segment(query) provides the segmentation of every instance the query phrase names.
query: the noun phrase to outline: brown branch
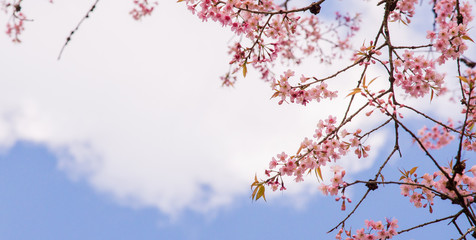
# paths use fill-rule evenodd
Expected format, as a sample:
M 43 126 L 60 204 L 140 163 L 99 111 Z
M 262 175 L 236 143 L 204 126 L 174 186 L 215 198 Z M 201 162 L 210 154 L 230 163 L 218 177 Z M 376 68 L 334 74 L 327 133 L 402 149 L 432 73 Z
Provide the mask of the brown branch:
M 456 157 L 455 156 L 456 160 L 455 166 L 459 165 L 461 161 L 461 156 L 463 145 L 462 147 L 463 142 L 465 129 L 467 125 L 468 121 L 469 112 L 471 112 L 471 105 L 470 100 L 471 102 L 471 97 L 473 90 L 473 88 L 470 84 L 469 89 L 468 96 L 468 100 L 466 104 L 465 103 L 466 107 L 465 116 L 463 124 L 461 128 L 461 132 L 459 142 L 458 151 Z M 457 61 L 457 65 L 459 76 L 461 76 L 461 66 L 459 62 L 459 58 L 455 61 Z M 457 173 L 457 172 L 455 172 L 452 177 L 452 181 L 453 183 Z M 462 80 L 460 79 L 459 81 L 461 85 Z M 462 87 L 462 92 L 464 92 L 463 88 Z M 459 11 L 458 9 L 458 13 L 459 15 Z M 464 99 L 464 95 L 463 93 L 463 97 Z
M 437 124 L 456 133 L 461 134 L 461 132 L 447 125 L 440 122 L 420 111 L 412 107 L 405 105 L 401 104 L 397 104 L 400 106 L 404 108 L 406 108 L 413 111 L 418 114 Z
M 461 240 L 465 238 L 465 236 L 469 234 L 470 232 L 474 232 L 476 229 L 476 227 L 474 226 L 473 226 L 467 230 L 466 233 L 465 233 L 460 237 L 456 240 Z
M 351 108 L 353 101 L 355 98 L 355 94 L 353 94 L 350 99 L 342 121 L 341 124 L 344 122 Z M 365 74 L 368 67 L 366 64 L 362 72 L 359 80 L 358 81 L 356 88 L 359 88 L 361 83 L 364 78 L 365 80 Z
M 250 58 L 253 51 L 253 49 L 256 45 L 261 39 L 261 37 L 266 27 L 269 23 L 273 15 L 270 15 L 267 20 L 266 22 L 263 26 L 258 36 L 251 47 L 250 47 L 248 55 L 245 59 L 245 64 L 249 58 Z
M 346 218 L 337 224 L 334 228 L 330 229 L 327 233 L 329 233 L 337 229 L 339 226 L 344 224 L 346 220 L 350 218 L 360 205 L 366 197 L 371 190 L 369 189 L 367 189 L 366 193 L 364 195 L 353 209 L 347 216 Z
M 327 233 L 329 233 L 337 229 L 340 225 L 344 225 L 346 220 L 350 218 L 355 212 L 360 205 L 372 189 L 368 188 L 366 192 L 363 197 L 362 197 L 358 203 L 353 209 L 347 216 L 347 217 L 337 224 L 334 228 L 330 229 Z M 375 179 L 371 182 L 374 183 L 375 183 L 377 179 L 384 167 L 388 162 L 396 151 L 397 151 L 397 147 L 394 148 L 394 149 L 389 155 L 386 160 L 379 169 L 378 173 L 376 174 Z M 345 187 L 347 187 L 352 185 L 356 183 L 351 183 L 353 184 L 349 184 Z
M 371 184 L 379 184 L 383 185 L 387 184 L 404 185 L 413 186 L 421 188 L 424 188 L 432 192 L 436 195 L 441 197 L 445 197 L 448 199 L 452 199 L 449 196 L 434 189 L 422 184 L 414 183 L 410 183 L 391 181 L 380 181 L 380 182 L 373 180 L 366 181 L 358 180 L 354 181 L 354 182 L 347 184 L 346 188 L 347 187 L 360 183 Z M 394 153 L 393 151 L 392 154 Z
M 380 176 L 383 169 L 391 158 L 395 152 L 399 150 L 399 149 L 398 145 L 395 145 L 394 148 L 382 165 L 380 167 L 377 173 L 374 178 L 374 182 L 376 182 L 376 179 L 377 181 L 379 174 Z
M 360 59 L 362 60 L 357 61 L 352 64 L 347 66 L 331 75 L 328 76 L 320 79 L 315 79 L 315 81 L 305 84 L 299 87 L 308 87 L 308 86 L 319 82 L 323 82 L 324 81 L 335 77 L 351 68 L 361 63 L 364 59 Z
M 364 134 L 363 134 L 361 138 L 365 138 L 363 137 L 368 136 L 372 133 L 383 127 L 389 123 L 392 119 L 391 117 L 390 119 L 389 119 L 379 126 Z
M 452 177 L 445 171 L 444 170 L 436 160 L 425 147 L 422 142 L 418 139 L 416 135 L 402 123 L 398 120 L 399 119 L 394 118 L 394 121 L 398 122 L 399 125 L 408 133 L 412 136 L 412 137 L 418 144 L 423 150 L 425 153 L 431 160 L 434 164 L 440 171 L 448 180 L 449 184 L 453 185 L 454 186 L 452 190 L 456 194 L 459 201 L 459 205 L 461 206 L 464 211 L 465 215 L 471 220 L 472 224 L 476 224 L 476 219 L 472 213 L 471 215 L 471 213 L 466 205 L 466 202 L 456 187 Z
M 439 222 L 452 218 L 454 218 L 461 214 L 461 210 L 460 212 L 454 215 L 449 216 L 444 218 L 438 219 L 428 222 L 422 224 L 406 229 L 399 231 L 398 234 L 399 234 L 411 231 L 412 230 L 423 227 L 427 225 L 433 224 Z
M 61 60 L 60 59 L 65 48 L 71 40 L 71 38 L 79 28 L 82 23 L 88 18 L 90 13 L 91 13 L 95 10 L 97 3 L 98 5 L 99 0 L 95 0 L 95 2 L 87 12 L 84 17 L 80 20 L 76 27 L 74 28 L 66 39 L 66 41 L 61 49 L 59 54 L 57 60 Z
M 285 14 L 293 13 L 298 12 L 304 12 L 312 9 L 318 7 L 320 8 L 320 5 L 326 0 L 320 0 L 317 2 L 315 2 L 311 4 L 308 6 L 301 8 L 289 10 L 282 10 L 271 12 L 266 11 L 252 10 L 245 8 L 238 7 L 234 6 L 234 8 L 251 13 L 258 14 L 270 15 Z
M 463 211 L 472 225 L 476 225 L 476 217 L 470 211 L 467 205 L 465 200 L 461 194 L 456 187 L 453 177 L 452 177 L 445 171 L 444 170 L 436 160 L 430 153 L 423 144 L 411 130 L 409 129 L 392 114 L 388 112 L 388 110 L 382 106 L 376 101 L 374 97 L 371 98 L 377 103 L 377 104 L 380 108 L 384 109 L 387 115 L 391 116 L 398 125 L 402 126 L 402 127 L 407 133 L 411 135 L 414 140 L 418 143 L 421 148 L 434 164 L 446 178 L 451 187 L 452 186 L 453 186 L 451 190 L 456 194 L 458 200 L 458 204 L 462 207 Z
M 394 49 L 417 49 L 422 48 L 431 47 L 434 45 L 432 44 L 427 44 L 427 45 L 411 46 L 393 46 Z

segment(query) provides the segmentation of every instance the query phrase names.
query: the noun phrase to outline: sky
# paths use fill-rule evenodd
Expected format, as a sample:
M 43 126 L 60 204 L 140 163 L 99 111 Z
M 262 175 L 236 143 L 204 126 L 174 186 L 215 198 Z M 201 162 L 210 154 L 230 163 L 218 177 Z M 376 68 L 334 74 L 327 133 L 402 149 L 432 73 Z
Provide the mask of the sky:
M 317 189 L 318 183 L 311 176 L 302 184 L 289 184 L 287 192 L 268 194 L 268 203 L 251 201 L 249 186 L 255 174 L 263 171 L 272 156 L 283 151 L 293 152 L 303 138 L 312 134 L 318 119 L 325 118 L 345 102 L 340 100 L 308 106 L 280 105 L 268 98 L 273 94 L 268 84 L 257 80 L 257 74 L 252 71 L 233 88 L 221 88 L 219 78 L 228 68 L 227 44 L 234 40 L 232 34 L 215 23 L 203 23 L 175 1 L 161 1 L 153 15 L 137 23 L 127 14 L 133 5 L 128 1 L 101 0 L 95 11 L 76 33 L 58 61 L 57 56 L 68 34 L 91 6 L 92 2 L 78 1 L 25 1 L 22 8 L 32 22 L 28 22 L 20 44 L 12 44 L 6 36 L 0 38 L 0 64 L 2 71 L 0 94 L 0 196 L 0 239 L 305 239 L 332 239 L 335 234 L 324 234 L 345 216 L 333 199 L 321 196 Z M 403 228 L 432 219 L 424 209 L 415 209 L 395 191 L 386 190 L 392 194 L 373 194 L 352 222 L 357 227 L 363 227 L 363 220 L 370 215 L 378 219 L 398 217 Z M 369 141 L 375 153 L 365 161 L 345 160 L 351 180 L 375 171 L 374 161 L 385 152 L 386 136 L 391 129 L 386 129 Z M 443 224 L 427 231 L 405 234 L 403 239 L 433 236 L 449 238 L 455 234 L 452 229 L 443 234 L 437 231 Z M 454 114 L 456 110 L 443 101 L 438 106 L 424 105 L 420 106 L 442 117 Z M 332 71 L 328 66 L 316 66 L 312 62 L 300 68 L 304 72 L 324 75 Z M 354 2 L 354 9 L 366 10 L 369 22 L 379 19 L 381 13 Z M 411 159 L 418 155 L 418 149 L 410 143 L 404 147 Z M 415 32 L 407 31 L 396 37 L 396 41 L 417 36 Z M 364 120 L 353 121 L 354 126 L 369 127 L 372 123 Z M 363 27 L 359 41 L 376 30 Z M 344 81 L 333 84 L 340 89 L 349 89 Z M 451 207 L 440 209 L 438 217 L 452 211 Z M 395 168 L 408 163 L 395 160 L 391 165 Z M 330 17 L 334 11 L 322 11 L 323 18 Z M 329 9 L 339 8 L 337 3 L 328 5 Z M 359 188 L 350 195 L 359 196 Z M 387 175 L 397 177 L 396 173 L 389 171 Z M 353 73 L 349 72 L 342 78 L 351 77 Z M 421 125 L 415 122 L 415 130 Z

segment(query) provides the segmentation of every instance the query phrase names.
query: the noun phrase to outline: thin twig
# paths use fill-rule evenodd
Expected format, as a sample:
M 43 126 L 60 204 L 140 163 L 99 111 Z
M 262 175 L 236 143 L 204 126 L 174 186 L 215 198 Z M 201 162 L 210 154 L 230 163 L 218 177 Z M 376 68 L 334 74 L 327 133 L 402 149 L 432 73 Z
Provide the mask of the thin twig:
M 414 183 L 399 182 L 393 181 L 381 181 L 379 182 L 374 180 L 370 181 L 367 181 L 357 180 L 355 181 L 347 184 L 347 187 L 360 183 L 368 184 L 370 183 L 375 184 L 379 184 L 383 185 L 387 184 L 404 185 L 412 186 L 426 189 L 432 192 L 436 195 L 442 197 L 446 197 L 447 199 L 451 199 L 451 197 L 445 194 L 427 186 L 422 184 Z M 394 152 L 395 151 L 392 151 L 392 155 Z
M 96 6 L 99 1 L 100 0 L 96 0 L 95 2 L 87 12 L 84 17 L 80 20 L 76 27 L 74 28 L 66 39 L 66 41 L 61 49 L 59 54 L 57 60 L 61 60 L 60 59 L 65 48 L 71 40 L 71 38 L 75 32 L 79 29 L 80 25 L 89 17 L 89 14 L 93 12 L 96 7 Z
M 398 105 L 402 107 L 413 111 L 418 114 L 441 126 L 454 132 L 460 134 L 461 132 L 449 126 L 438 121 L 422 112 L 412 107 L 406 105 L 400 104 Z
M 306 7 L 296 9 L 288 10 L 282 10 L 271 12 L 266 11 L 252 10 L 245 8 L 244 8 L 233 6 L 237 9 L 248 12 L 256 14 L 272 15 L 281 14 L 286 14 L 298 12 L 304 12 L 316 6 L 320 6 L 325 0 L 320 0 L 320 1 L 313 3 Z
M 462 240 L 467 235 L 471 232 L 475 231 L 476 229 L 476 227 L 474 226 L 473 226 L 467 230 L 466 233 L 465 233 L 460 237 L 456 240 Z
M 461 213 L 457 213 L 457 214 L 449 216 L 444 218 L 438 219 L 428 222 L 422 224 L 406 229 L 399 231 L 398 234 L 405 233 L 403 232 L 408 232 L 415 229 L 428 225 L 439 222 L 452 218 L 453 218 Z
M 360 205 L 366 197 L 370 191 L 370 189 L 367 189 L 366 193 L 364 195 L 353 209 L 347 216 L 347 217 L 337 224 L 334 228 L 330 229 L 327 233 L 329 233 L 337 229 L 340 225 L 345 223 L 346 220 L 350 218 Z
M 431 47 L 434 45 L 432 44 L 425 44 L 427 45 L 411 46 L 393 46 L 394 49 L 415 49 L 424 48 Z

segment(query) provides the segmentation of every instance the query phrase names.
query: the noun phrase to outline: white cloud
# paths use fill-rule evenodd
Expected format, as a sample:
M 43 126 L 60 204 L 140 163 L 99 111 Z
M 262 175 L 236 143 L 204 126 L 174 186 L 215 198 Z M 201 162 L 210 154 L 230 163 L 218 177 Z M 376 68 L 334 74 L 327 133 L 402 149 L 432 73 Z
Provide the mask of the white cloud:
M 108 193 L 124 204 L 137 207 L 151 206 L 173 216 L 185 209 L 204 212 L 231 204 L 236 196 L 249 194 L 249 185 L 255 173 L 263 170 L 272 156 L 282 151 L 294 151 L 303 137 L 312 135 L 317 120 L 336 113 L 335 106 L 344 102 L 339 100 L 306 108 L 292 105 L 279 106 L 269 98 L 272 94 L 267 84 L 255 80 L 253 73 L 240 81 L 234 89 L 220 88 L 219 76 L 228 69 L 227 43 L 232 35 L 214 23 L 202 24 L 182 6 L 172 1 L 161 1 L 153 16 L 136 23 L 127 14 L 131 6 L 129 2 L 101 1 L 96 10 L 75 35 L 63 54 L 61 62 L 55 60 L 66 36 L 90 6 L 82 1 L 57 2 L 52 5 L 38 1 L 24 1 L 24 9 L 35 22 L 28 22 L 22 45 L 14 46 L 4 37 L 0 38 L 2 75 L 0 93 L 0 145 L 6 149 L 19 140 L 32 141 L 45 145 L 59 157 L 59 167 L 75 178 L 86 179 L 96 190 Z M 292 197 L 314 192 L 317 184 L 310 181 L 286 192 Z M 373 159 L 365 166 L 352 166 L 356 172 L 372 164 Z M 349 71 L 341 79 L 351 78 L 353 73 Z M 352 81 L 343 81 L 335 85 L 341 87 Z M 352 124 L 365 126 L 364 122 L 356 120 Z M 327 70 L 318 68 L 314 73 L 321 74 Z M 339 90 L 345 93 L 349 88 L 344 87 Z
M 227 43 L 232 35 L 216 24 L 203 24 L 177 3 L 161 2 L 154 16 L 137 23 L 127 15 L 130 5 L 111 1 L 101 1 L 96 10 L 73 37 L 58 63 L 56 56 L 67 34 L 84 13 L 77 9 L 89 9 L 88 3 L 57 3 L 53 4 L 24 2 L 25 10 L 35 21 L 27 24 L 22 45 L 14 46 L 4 38 L 0 44 L 3 48 L 0 63 L 4 68 L 0 100 L 0 143 L 7 148 L 19 140 L 33 141 L 45 145 L 59 157 L 59 166 L 75 178 L 84 178 L 96 189 L 110 194 L 124 204 L 135 206 L 153 206 L 168 214 L 174 215 L 185 209 L 207 211 L 232 203 L 234 196 L 249 194 L 249 185 L 255 172 L 262 171 L 275 151 L 293 150 L 303 136 L 311 132 L 319 115 L 298 106 L 279 106 L 268 98 L 272 93 L 267 84 L 254 80 L 252 75 L 239 83 L 235 89 L 220 88 L 219 75 L 227 70 Z

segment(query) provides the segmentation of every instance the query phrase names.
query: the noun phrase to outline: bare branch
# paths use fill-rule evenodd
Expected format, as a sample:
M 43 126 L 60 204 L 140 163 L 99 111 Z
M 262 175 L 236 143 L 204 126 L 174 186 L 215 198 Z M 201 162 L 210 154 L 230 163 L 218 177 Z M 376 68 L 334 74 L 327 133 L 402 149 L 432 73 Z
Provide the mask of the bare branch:
M 95 0 L 94 4 L 91 7 L 87 12 L 84 17 L 80 20 L 76 27 L 74 28 L 66 39 L 66 41 L 61 49 L 59 54 L 57 60 L 61 60 L 60 59 L 65 48 L 71 40 L 71 37 L 74 35 L 81 25 L 89 16 L 95 9 L 97 4 L 98 4 L 99 0 Z

